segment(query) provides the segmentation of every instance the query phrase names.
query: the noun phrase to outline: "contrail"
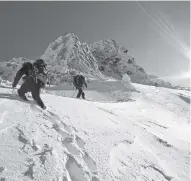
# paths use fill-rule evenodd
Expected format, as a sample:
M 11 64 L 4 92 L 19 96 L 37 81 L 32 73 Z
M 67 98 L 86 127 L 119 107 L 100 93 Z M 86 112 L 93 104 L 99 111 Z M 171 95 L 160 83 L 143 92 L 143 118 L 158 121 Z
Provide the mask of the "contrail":
M 163 16 L 161 12 L 155 19 L 151 14 L 149 14 L 143 6 L 136 0 L 136 3 L 139 7 L 154 23 L 159 29 L 163 36 L 167 37 L 168 40 L 171 41 L 172 45 L 175 46 L 176 49 L 187 58 L 190 59 L 190 49 L 189 47 L 176 32 L 175 29 L 169 21 L 167 21 L 167 18 Z

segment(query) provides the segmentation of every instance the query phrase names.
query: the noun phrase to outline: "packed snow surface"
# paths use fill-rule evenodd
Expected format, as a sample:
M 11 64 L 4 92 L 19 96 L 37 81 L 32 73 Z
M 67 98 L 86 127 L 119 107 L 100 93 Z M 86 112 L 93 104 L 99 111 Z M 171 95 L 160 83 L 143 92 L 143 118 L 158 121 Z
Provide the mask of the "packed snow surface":
M 74 99 L 76 92 L 72 85 L 64 84 L 57 86 L 52 86 L 42 93 L 42 98 L 47 106 L 47 110 L 41 110 L 32 100 L 29 93 L 30 102 L 21 101 L 8 85 L 4 85 L 0 89 L 0 180 L 7 181 L 27 181 L 31 180 L 42 181 L 188 181 L 190 177 L 190 153 L 189 149 L 190 143 L 190 139 L 189 135 L 190 131 L 189 120 L 190 92 L 183 90 L 177 90 L 137 84 L 131 84 L 135 88 L 131 91 L 119 81 L 113 81 L 104 82 L 98 81 L 91 81 L 85 90 L 87 100 Z

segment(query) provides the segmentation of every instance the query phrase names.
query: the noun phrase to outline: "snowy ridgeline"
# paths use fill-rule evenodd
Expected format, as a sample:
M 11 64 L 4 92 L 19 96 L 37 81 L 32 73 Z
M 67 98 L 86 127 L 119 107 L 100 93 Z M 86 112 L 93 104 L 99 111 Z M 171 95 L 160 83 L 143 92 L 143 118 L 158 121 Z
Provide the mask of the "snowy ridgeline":
M 189 125 L 190 123 L 189 117 L 190 91 L 170 89 L 131 83 L 128 76 L 124 75 L 122 81 L 111 80 L 109 81 L 102 81 L 92 80 L 85 89 L 87 101 L 77 99 L 73 99 L 75 91 L 70 84 L 65 83 L 50 87 L 42 94 L 42 98 L 48 108 L 47 110 L 43 111 L 31 102 L 27 103 L 20 100 L 17 95 L 12 94 L 10 87 L 10 82 L 2 81 L 4 89 L 0 87 L 0 180 L 11 181 L 28 181 L 32 180 L 39 181 L 135 181 L 188 181 L 190 177 L 189 173 L 190 165 L 190 141 L 189 137 L 190 129 Z
M 150 77 L 141 66 L 137 65 L 133 57 L 131 57 L 127 49 L 115 41 L 110 39 L 96 42 L 90 45 L 86 43 L 81 43 L 78 37 L 72 33 L 67 33 L 63 36 L 61 36 L 49 45 L 44 54 L 40 57 L 44 59 L 48 65 L 50 80 L 52 84 L 58 84 L 66 81 L 70 81 L 71 79 L 68 73 L 71 70 L 75 69 L 77 72 L 82 73 L 89 79 L 93 79 L 102 80 L 113 78 L 114 79 L 121 80 L 124 74 L 126 74 L 130 77 L 132 82 L 144 84 L 149 85 L 154 85 L 164 87 L 173 87 L 170 83 L 164 81 L 157 78 Z M 4 62 L 0 62 L 0 76 L 5 80 L 13 81 L 13 79 L 16 73 L 21 66 L 23 62 L 28 61 L 35 61 L 24 58 L 20 57 L 21 58 L 13 58 L 12 60 Z

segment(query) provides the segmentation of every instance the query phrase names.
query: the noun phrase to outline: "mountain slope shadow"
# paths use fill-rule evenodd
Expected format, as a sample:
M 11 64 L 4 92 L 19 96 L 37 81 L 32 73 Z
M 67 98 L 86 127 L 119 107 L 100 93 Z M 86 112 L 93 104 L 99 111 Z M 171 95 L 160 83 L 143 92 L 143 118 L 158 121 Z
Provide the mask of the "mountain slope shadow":
M 184 101 L 189 104 L 190 104 L 190 98 L 188 97 L 182 96 L 184 95 L 179 94 L 178 96 Z

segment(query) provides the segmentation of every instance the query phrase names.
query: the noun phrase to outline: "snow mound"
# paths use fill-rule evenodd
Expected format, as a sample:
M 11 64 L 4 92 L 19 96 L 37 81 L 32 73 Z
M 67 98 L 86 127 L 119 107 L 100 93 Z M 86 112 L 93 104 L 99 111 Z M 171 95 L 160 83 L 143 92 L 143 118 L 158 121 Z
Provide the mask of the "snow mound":
M 122 82 L 121 80 L 122 84 L 123 84 L 130 90 L 134 90 L 136 89 L 132 86 L 131 79 L 127 74 L 124 74 L 122 78 Z

